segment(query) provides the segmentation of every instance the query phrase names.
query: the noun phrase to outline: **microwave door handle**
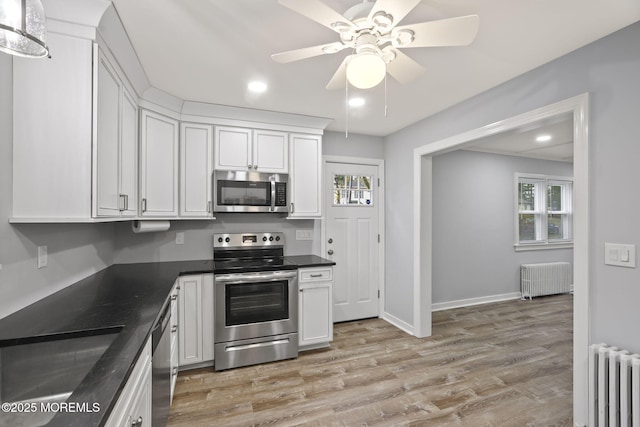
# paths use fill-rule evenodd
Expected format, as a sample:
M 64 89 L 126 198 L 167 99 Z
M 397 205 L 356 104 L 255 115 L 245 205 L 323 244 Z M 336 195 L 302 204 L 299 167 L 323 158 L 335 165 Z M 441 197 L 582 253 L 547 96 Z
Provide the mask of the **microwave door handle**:
M 274 176 L 270 177 L 271 191 L 271 202 L 270 211 L 273 212 L 275 211 L 276 191 L 276 184 Z

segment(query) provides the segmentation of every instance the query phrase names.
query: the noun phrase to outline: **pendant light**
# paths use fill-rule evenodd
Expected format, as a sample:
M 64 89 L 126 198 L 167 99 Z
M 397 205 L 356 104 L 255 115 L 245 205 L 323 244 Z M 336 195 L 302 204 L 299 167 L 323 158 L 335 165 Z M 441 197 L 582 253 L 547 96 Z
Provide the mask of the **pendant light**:
M 40 0 L 0 0 L 0 51 L 13 55 L 24 57 L 36 58 L 47 57 L 49 54 L 49 50 L 46 44 L 46 26 L 44 9 Z

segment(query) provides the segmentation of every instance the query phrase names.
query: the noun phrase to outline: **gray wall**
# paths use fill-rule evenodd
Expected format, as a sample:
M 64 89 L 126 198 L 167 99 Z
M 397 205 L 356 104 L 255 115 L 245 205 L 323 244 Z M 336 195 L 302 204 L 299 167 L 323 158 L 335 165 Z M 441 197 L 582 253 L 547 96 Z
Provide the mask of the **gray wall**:
M 382 137 L 357 134 L 350 133 L 347 139 L 344 132 L 339 132 L 327 131 L 323 137 L 323 155 L 348 156 L 353 157 L 376 158 L 380 159 L 384 158 L 384 140 Z
M 0 318 L 5 316 L 108 266 L 114 261 L 113 243 L 115 227 L 111 224 L 101 224 L 97 225 L 79 224 L 62 225 L 52 224 L 30 224 L 12 225 L 8 223 L 12 209 L 12 57 L 0 52 L 0 263 L 3 267 L 0 271 Z M 48 245 L 48 266 L 42 269 L 37 269 L 36 257 L 38 245 Z
M 116 241 L 116 263 L 126 263 L 210 259 L 212 258 L 212 234 L 217 233 L 260 232 L 283 232 L 285 236 L 286 249 L 286 255 L 319 253 L 319 248 L 315 248 L 314 244 L 319 242 L 319 238 L 312 241 L 296 241 L 296 230 L 314 230 L 315 220 L 289 220 L 283 217 L 270 214 L 217 214 L 214 221 L 187 220 L 181 221 L 171 221 L 171 228 L 165 232 L 158 232 L 134 234 L 131 229 L 131 222 L 117 224 Z M 184 232 L 184 244 L 179 245 L 175 243 L 177 232 Z
M 591 93 L 589 130 L 591 183 L 590 192 L 590 247 L 592 284 L 591 295 L 591 333 L 593 342 L 603 341 L 640 352 L 637 329 L 640 319 L 637 303 L 640 299 L 640 270 L 604 266 L 604 242 L 636 244 L 640 243 L 640 230 L 637 213 L 640 209 L 640 198 L 630 188 L 640 181 L 638 130 L 638 120 L 640 116 L 640 51 L 637 47 L 640 40 L 640 22 L 622 30 L 457 105 L 445 111 L 388 136 L 385 140 L 385 156 L 387 172 L 387 187 L 395 190 L 387 192 L 387 258 L 386 271 L 388 288 L 386 305 L 388 312 L 408 322 L 412 322 L 413 310 L 412 303 L 413 269 L 411 248 L 413 219 L 412 154 L 414 148 L 587 92 Z
M 460 150 L 433 157 L 432 187 L 433 195 L 433 244 L 432 303 L 439 303 L 520 292 L 520 264 L 528 263 L 559 261 L 572 262 L 573 249 L 527 251 L 515 252 L 514 247 L 514 176 L 515 172 L 565 176 L 572 176 L 574 167 L 571 163 L 531 159 L 518 157 Z

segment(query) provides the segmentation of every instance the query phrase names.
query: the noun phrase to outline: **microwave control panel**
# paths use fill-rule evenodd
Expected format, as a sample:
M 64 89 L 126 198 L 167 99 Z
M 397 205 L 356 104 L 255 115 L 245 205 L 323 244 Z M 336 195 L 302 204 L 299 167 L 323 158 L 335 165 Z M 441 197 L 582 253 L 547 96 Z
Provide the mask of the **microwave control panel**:
M 287 206 L 286 195 L 287 190 L 287 186 L 286 183 L 282 182 L 276 182 L 275 185 L 275 206 Z

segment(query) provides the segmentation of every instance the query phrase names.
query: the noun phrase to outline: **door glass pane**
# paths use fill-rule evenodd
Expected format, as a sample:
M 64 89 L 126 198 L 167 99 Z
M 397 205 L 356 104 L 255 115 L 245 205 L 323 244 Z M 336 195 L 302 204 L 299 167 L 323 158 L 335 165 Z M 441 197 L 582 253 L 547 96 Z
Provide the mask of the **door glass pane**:
M 519 214 L 519 241 L 536 241 L 536 233 L 535 214 Z
M 536 192 L 536 184 L 532 183 L 519 183 L 518 188 L 519 211 L 532 211 L 536 210 L 535 196 Z
M 373 206 L 373 191 L 371 187 L 371 183 L 373 179 L 371 176 L 341 175 L 334 175 L 334 191 L 333 206 Z
M 549 214 L 548 217 L 548 239 L 551 240 L 565 239 L 564 226 L 563 227 L 564 222 L 563 219 L 564 215 L 556 214 Z

